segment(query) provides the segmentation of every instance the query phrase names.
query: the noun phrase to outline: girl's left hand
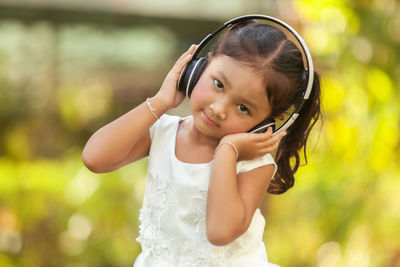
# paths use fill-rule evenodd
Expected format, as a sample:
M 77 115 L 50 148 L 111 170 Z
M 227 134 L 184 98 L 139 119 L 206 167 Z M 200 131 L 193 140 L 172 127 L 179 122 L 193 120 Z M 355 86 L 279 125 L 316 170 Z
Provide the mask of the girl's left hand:
M 238 160 L 251 160 L 265 155 L 272 152 L 276 151 L 279 145 L 281 139 L 286 135 L 285 131 L 272 135 L 272 128 L 268 128 L 268 130 L 264 133 L 241 133 L 233 134 L 225 136 L 220 140 L 220 144 L 224 142 L 229 142 L 233 144 L 236 148 L 238 153 Z

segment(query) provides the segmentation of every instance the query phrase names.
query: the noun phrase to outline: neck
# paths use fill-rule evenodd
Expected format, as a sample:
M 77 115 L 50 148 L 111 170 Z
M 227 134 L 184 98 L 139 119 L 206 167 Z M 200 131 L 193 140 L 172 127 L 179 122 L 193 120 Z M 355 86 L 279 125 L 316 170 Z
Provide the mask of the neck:
M 191 121 L 190 119 L 189 135 L 191 139 L 191 140 L 195 140 L 195 142 L 201 145 L 204 145 L 215 146 L 219 143 L 220 139 L 215 137 L 208 136 L 199 131 L 195 126 L 194 123 L 193 118 Z

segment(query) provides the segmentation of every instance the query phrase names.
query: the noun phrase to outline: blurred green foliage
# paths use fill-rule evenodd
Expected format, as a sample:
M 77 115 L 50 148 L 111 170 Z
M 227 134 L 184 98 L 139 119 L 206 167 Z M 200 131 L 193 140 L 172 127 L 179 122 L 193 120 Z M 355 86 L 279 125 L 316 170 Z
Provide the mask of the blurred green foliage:
M 176 48 L 188 45 L 161 24 L 127 28 L 81 24 L 55 26 L 45 21 L 27 25 L 14 20 L 1 20 L 0 26 L 0 266 L 130 266 L 141 249 L 135 239 L 138 234 L 138 219 L 146 172 L 146 158 L 110 174 L 92 174 L 81 163 L 80 152 L 89 136 L 100 127 L 130 109 L 156 91 L 180 51 Z M 336 0 L 295 0 L 275 2 L 274 11 L 257 9 L 257 13 L 275 14 L 297 27 L 311 48 L 317 70 L 322 74 L 324 123 L 317 126 L 308 145 L 308 165 L 300 168 L 294 188 L 282 195 L 267 195 L 262 207 L 267 220 L 265 239 L 270 260 L 284 266 L 400 266 L 400 164 L 399 119 L 400 87 L 400 4 L 393 0 L 362 0 L 356 1 Z

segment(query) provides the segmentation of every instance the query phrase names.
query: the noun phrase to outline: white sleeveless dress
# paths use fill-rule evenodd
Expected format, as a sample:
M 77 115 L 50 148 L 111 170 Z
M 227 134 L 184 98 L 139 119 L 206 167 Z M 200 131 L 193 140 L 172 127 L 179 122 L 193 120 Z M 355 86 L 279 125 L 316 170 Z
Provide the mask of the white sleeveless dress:
M 206 204 L 210 173 L 212 162 L 196 164 L 182 162 L 176 158 L 175 151 L 176 134 L 178 129 L 179 123 L 183 118 L 167 115 L 163 115 L 150 129 L 151 145 L 148 162 L 148 170 L 143 205 L 139 215 L 140 225 L 139 237 L 137 239 L 143 250 L 134 263 L 134 267 L 171 266 L 183 267 L 190 266 L 238 266 L 267 267 L 278 266 L 268 262 L 265 246 L 262 239 L 265 225 L 265 221 L 259 209 L 256 210 L 249 228 L 244 234 L 231 243 L 225 246 L 215 246 L 208 242 L 206 234 Z M 276 165 L 271 155 L 267 155 L 251 161 L 241 161 L 237 163 L 237 173 L 248 171 L 263 165 L 272 164 Z

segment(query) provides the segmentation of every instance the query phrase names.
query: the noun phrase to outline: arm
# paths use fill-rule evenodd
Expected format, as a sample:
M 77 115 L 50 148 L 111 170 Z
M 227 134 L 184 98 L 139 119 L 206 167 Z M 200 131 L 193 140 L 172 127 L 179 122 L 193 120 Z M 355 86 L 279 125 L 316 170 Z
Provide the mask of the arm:
M 215 245 L 226 245 L 233 241 L 241 235 L 248 229 L 256 209 L 259 205 L 268 187 L 274 171 L 274 165 L 267 165 L 236 175 L 236 158 L 235 151 L 228 145 L 221 145 L 216 152 L 211 174 L 208 194 L 206 222 L 208 240 Z M 237 147 L 239 155 L 239 159 L 248 159 L 257 157 L 271 152 L 276 149 L 283 134 L 272 136 L 272 130 L 262 134 L 237 134 L 224 137 L 220 143 L 228 140 Z M 256 145 L 249 145 L 251 144 L 260 143 Z
M 103 127 L 93 134 L 87 143 L 83 151 L 82 156 L 83 161 L 87 168 L 94 172 L 107 172 L 115 170 L 129 163 L 148 155 L 150 144 L 150 140 L 149 129 L 156 119 L 147 107 L 146 103 L 143 103 L 116 120 Z M 157 104 L 158 115 L 164 113 L 164 110 Z M 155 106 L 157 99 L 152 99 L 152 105 Z
M 82 156 L 84 164 L 93 172 L 107 172 L 115 170 L 129 163 L 148 155 L 151 142 L 149 133 L 149 129 L 154 123 L 156 119 L 147 106 L 144 102 L 124 115 L 95 132 L 87 143 L 83 151 Z M 150 100 L 157 116 L 159 117 L 168 110 L 179 105 L 184 100 L 184 95 L 176 91 L 176 87 L 179 76 L 184 67 L 191 58 L 193 52 L 196 46 L 191 46 L 192 47 L 180 57 L 166 77 L 158 93 Z

